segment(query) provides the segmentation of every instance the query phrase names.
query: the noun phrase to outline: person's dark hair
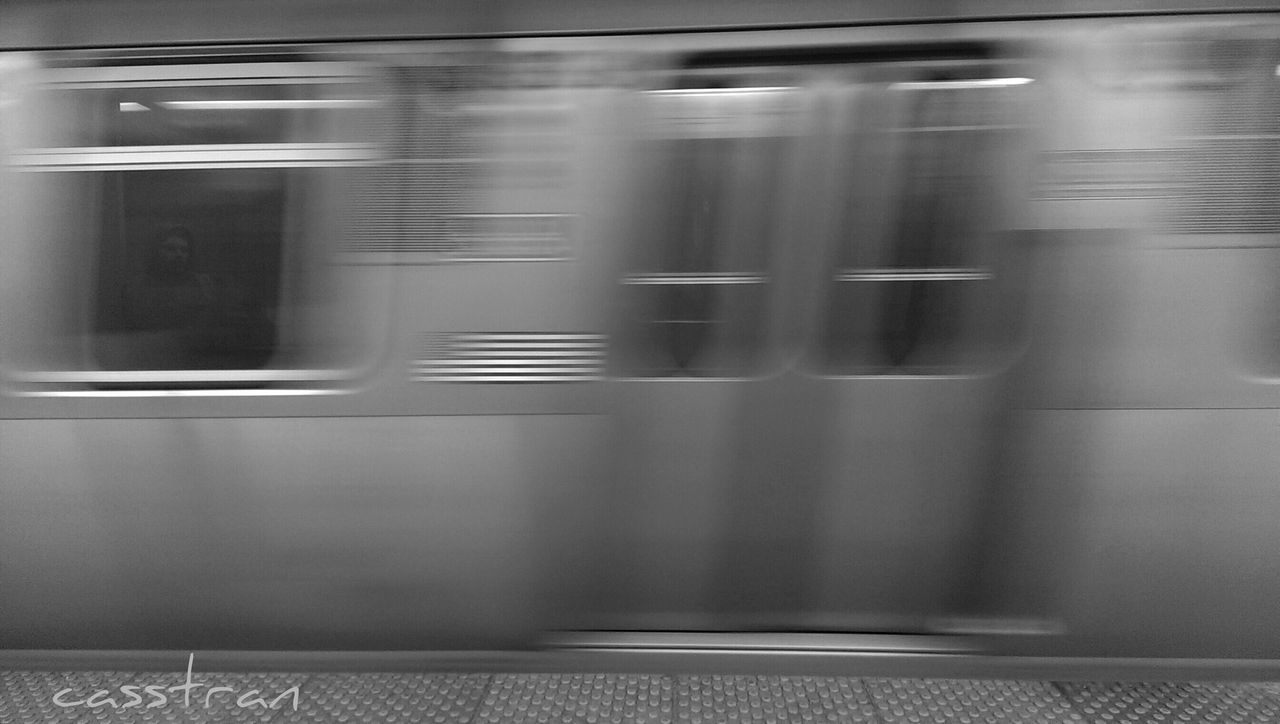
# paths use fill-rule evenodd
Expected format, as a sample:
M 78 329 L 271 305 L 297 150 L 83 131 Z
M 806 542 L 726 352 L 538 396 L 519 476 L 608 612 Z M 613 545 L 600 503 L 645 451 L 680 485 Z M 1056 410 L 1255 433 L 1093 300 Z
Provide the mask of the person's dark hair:
M 177 237 L 185 241 L 190 248 L 194 243 L 194 237 L 187 227 L 179 225 L 175 225 L 165 228 L 157 241 L 162 242 L 170 238 Z
M 187 256 L 185 265 L 181 271 L 188 273 L 194 272 L 197 267 L 197 256 L 194 236 L 186 226 L 174 225 L 163 229 L 153 238 L 145 260 L 145 270 L 148 277 L 155 278 L 171 275 L 178 271 L 168 264 L 164 256 L 164 245 L 167 240 L 177 238 L 185 243 Z

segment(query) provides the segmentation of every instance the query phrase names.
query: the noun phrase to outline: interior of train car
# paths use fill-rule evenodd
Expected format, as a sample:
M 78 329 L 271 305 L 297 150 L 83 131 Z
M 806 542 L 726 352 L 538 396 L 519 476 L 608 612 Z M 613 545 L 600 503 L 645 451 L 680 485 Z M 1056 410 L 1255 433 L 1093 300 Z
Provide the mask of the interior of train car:
M 740 685 L 719 676 L 942 677 L 1045 680 L 1037 690 L 820 679 L 832 721 L 904 721 L 892 699 L 1033 697 L 1026 721 L 1092 721 L 1128 691 L 1047 682 L 1083 678 L 1265 679 L 1280 676 L 1280 316 L 1280 12 L 1223 0 L 1132 2 L 674 3 L 340 1 L 157 3 L 152 0 L 25 0 L 0 4 L 0 662 L 19 717 L 67 714 L 27 679 L 43 668 L 134 672 L 85 680 L 84 689 L 120 687 L 198 660 L 215 671 L 436 671 L 467 721 L 503 721 L 504 687 L 639 687 L 654 704 Z M 1197 699 L 1280 719 L 1280 688 L 1186 689 L 1148 691 Z M 533 671 L 607 678 L 519 679 Z

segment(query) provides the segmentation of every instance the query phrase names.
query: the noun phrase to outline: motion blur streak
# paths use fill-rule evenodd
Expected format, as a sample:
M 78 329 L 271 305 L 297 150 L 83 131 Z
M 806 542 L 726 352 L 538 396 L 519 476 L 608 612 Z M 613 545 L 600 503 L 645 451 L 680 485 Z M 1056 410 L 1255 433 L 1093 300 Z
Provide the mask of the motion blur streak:
M 934 2 L 843 10 L 816 1 L 785 10 L 692 1 L 645 10 L 567 2 L 462 4 L 326 3 L 331 12 L 221 0 L 163 14 L 148 0 L 0 5 L 0 649 L 522 649 L 586 635 L 586 647 L 795 653 L 828 634 L 820 650 L 1223 659 L 1274 658 L 1280 644 L 1280 444 L 1280 188 L 1280 17 L 1216 4 L 1084 17 L 974 2 L 941 18 Z

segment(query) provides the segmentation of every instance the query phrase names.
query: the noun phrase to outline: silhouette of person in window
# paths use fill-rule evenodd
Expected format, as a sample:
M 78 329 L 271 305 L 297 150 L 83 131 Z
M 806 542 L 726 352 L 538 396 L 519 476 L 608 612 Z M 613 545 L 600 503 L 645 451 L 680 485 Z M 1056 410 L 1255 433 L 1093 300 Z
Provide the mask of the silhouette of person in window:
M 135 276 L 126 290 L 126 305 L 130 325 L 135 334 L 132 367 L 147 369 L 222 369 L 255 368 L 264 365 L 272 353 L 273 335 L 269 318 L 255 301 L 244 282 L 226 274 L 216 275 L 201 266 L 204 262 L 191 232 L 184 227 L 174 225 L 157 236 L 142 260 L 141 274 Z
M 213 303 L 212 285 L 207 275 L 196 273 L 194 241 L 189 231 L 182 227 L 174 227 L 165 231 L 150 248 L 143 261 L 143 274 L 132 282 L 128 291 L 130 315 L 136 329 L 143 331 L 178 331 L 192 329 Z
M 195 244 L 191 233 L 185 227 L 170 227 L 157 236 L 149 246 L 143 258 L 141 272 L 130 281 L 126 289 L 126 306 L 129 323 L 136 334 L 133 367 L 183 368 L 191 366 L 193 353 L 198 344 L 199 330 L 213 304 L 213 289 L 207 275 L 197 273 Z

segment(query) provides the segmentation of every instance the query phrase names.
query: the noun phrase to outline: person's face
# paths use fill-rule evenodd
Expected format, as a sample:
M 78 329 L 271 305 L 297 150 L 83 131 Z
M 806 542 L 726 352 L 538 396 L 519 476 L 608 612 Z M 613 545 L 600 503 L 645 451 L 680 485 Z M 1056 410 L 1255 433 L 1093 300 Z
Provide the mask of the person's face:
M 180 237 L 172 236 L 163 240 L 160 249 L 160 258 L 163 266 L 167 269 L 173 270 L 187 268 L 190 256 L 189 246 L 186 240 Z

